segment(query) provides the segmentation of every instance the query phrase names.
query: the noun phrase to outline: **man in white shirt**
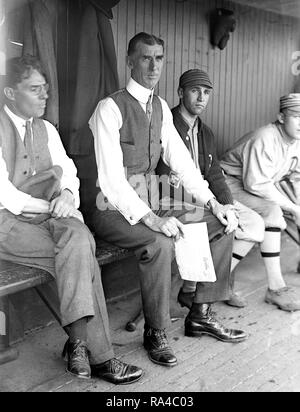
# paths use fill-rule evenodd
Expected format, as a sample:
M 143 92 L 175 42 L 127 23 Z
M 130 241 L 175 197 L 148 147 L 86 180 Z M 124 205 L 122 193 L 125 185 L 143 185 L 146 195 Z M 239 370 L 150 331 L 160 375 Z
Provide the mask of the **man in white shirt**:
M 174 255 L 174 240 L 180 236 L 183 222 L 188 223 L 191 217 L 182 206 L 176 211 L 172 208 L 162 211 L 159 204 L 159 192 L 155 172 L 158 161 L 161 155 L 166 163 L 176 172 L 188 193 L 194 197 L 199 205 L 208 205 L 221 222 L 217 241 L 223 249 L 224 265 L 230 265 L 232 246 L 232 233 L 239 223 L 232 208 L 225 208 L 216 201 L 206 182 L 194 165 L 189 153 L 173 125 L 172 115 L 166 102 L 154 93 L 154 89 L 160 78 L 164 57 L 164 42 L 155 36 L 140 32 L 130 40 L 128 50 L 128 65 L 131 70 L 131 77 L 125 89 L 119 91 L 100 102 L 90 120 L 89 124 L 95 139 L 95 151 L 98 168 L 99 183 L 101 190 L 97 199 L 97 206 L 93 219 L 93 229 L 97 235 L 120 246 L 134 250 L 138 260 L 145 322 L 144 345 L 152 362 L 165 366 L 176 366 L 177 360 L 168 342 L 165 330 L 169 321 L 169 298 L 171 278 L 171 265 Z M 226 329 L 215 321 L 214 325 L 207 325 L 206 319 L 196 320 L 204 299 L 211 301 L 228 299 L 229 269 L 226 276 L 219 278 L 215 284 L 201 283 L 197 289 L 193 305 L 187 319 L 194 322 L 195 330 L 189 330 L 189 336 L 207 333 L 225 341 L 236 342 L 246 339 L 246 335 L 243 331 Z M 194 221 L 201 221 L 203 214 L 197 220 L 192 212 Z
M 282 211 L 289 213 L 299 228 L 300 224 L 300 93 L 285 95 L 280 100 L 280 112 L 277 117 L 277 121 L 269 124 L 247 134 L 243 137 L 230 149 L 225 154 L 220 164 L 226 174 L 226 181 L 235 199 L 251 208 L 261 215 L 265 222 L 266 229 L 264 241 L 261 246 L 261 253 L 265 264 L 269 286 L 265 298 L 267 302 L 275 305 L 281 309 L 288 311 L 300 310 L 300 292 L 287 287 L 282 275 L 280 265 L 280 246 L 281 231 L 287 227 Z M 281 188 L 281 180 L 286 180 L 292 196 L 288 196 Z
M 83 222 L 81 214 L 77 209 L 79 205 L 79 182 L 76 176 L 76 169 L 71 159 L 67 156 L 56 129 L 49 122 L 39 119 L 44 113 L 48 96 L 48 87 L 39 61 L 31 55 L 12 59 L 7 62 L 6 84 L 4 90 L 6 104 L 0 112 L 0 258 L 21 264 L 43 268 L 52 274 L 56 281 L 60 301 L 61 323 L 69 337 L 64 349 L 68 362 L 67 370 L 76 377 L 88 379 L 91 375 L 116 383 L 129 383 L 141 378 L 142 369 L 121 362 L 113 357 L 113 349 L 110 341 L 108 320 L 99 267 L 95 255 L 95 243 L 93 237 Z

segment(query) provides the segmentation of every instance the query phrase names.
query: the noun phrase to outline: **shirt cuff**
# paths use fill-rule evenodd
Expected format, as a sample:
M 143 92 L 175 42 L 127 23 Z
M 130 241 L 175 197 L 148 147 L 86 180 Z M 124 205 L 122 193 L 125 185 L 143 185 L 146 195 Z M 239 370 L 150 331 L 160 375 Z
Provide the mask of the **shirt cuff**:
M 24 208 L 28 202 L 32 197 L 31 195 L 21 192 L 18 196 L 18 198 L 14 198 L 12 202 L 5 202 L 2 206 L 9 211 L 15 215 L 19 215 L 22 214 Z
M 131 226 L 135 225 L 140 222 L 141 219 L 150 212 L 151 212 L 151 209 L 145 204 L 146 205 L 141 205 L 138 212 L 136 211 L 135 210 L 133 214 L 133 211 L 128 211 L 125 213 L 123 213 L 120 209 L 119 211 L 125 218 L 129 223 Z
M 61 188 L 61 192 L 64 192 L 62 191 L 67 190 L 72 193 L 73 197 L 74 197 L 75 207 L 77 209 L 78 209 L 80 205 L 80 201 L 79 194 L 77 189 L 75 190 L 72 188 L 66 186 L 62 186 Z

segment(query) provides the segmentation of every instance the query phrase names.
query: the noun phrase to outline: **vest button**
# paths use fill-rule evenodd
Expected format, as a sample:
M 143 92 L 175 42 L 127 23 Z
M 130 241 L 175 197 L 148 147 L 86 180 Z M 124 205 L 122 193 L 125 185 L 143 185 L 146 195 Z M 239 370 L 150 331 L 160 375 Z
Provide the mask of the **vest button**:
M 154 142 L 153 138 L 151 141 L 150 139 L 150 143 L 153 144 Z
M 25 171 L 23 173 L 24 175 L 28 175 L 26 174 L 29 172 Z
M 27 159 L 29 157 L 26 155 L 24 155 L 24 159 Z

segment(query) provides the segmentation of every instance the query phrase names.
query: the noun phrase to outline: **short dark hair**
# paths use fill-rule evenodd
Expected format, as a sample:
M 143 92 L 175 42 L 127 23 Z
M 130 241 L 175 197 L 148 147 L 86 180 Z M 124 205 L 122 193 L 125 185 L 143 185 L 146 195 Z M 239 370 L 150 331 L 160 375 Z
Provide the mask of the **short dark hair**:
M 14 88 L 18 84 L 24 79 L 29 78 L 33 70 L 37 71 L 46 78 L 43 67 L 37 57 L 30 55 L 23 55 L 25 56 L 12 58 L 7 60 L 6 67 L 5 86 Z
M 164 48 L 164 41 L 156 36 L 152 34 L 149 34 L 145 32 L 141 32 L 137 34 L 129 41 L 128 48 L 128 53 L 127 51 L 128 56 L 130 56 L 135 52 L 137 44 L 141 42 L 142 43 L 149 45 L 156 45 L 154 44 L 160 45 Z

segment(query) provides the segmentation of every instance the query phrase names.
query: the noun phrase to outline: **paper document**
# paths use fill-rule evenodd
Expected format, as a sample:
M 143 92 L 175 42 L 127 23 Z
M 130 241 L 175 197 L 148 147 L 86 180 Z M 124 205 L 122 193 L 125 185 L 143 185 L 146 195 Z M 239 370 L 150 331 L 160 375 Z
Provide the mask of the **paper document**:
M 210 250 L 208 237 L 207 226 L 205 222 L 200 223 L 186 224 L 184 226 L 184 237 L 180 237 L 180 239 L 175 242 L 175 254 L 180 275 L 182 279 L 199 282 L 216 282 L 216 276 Z

